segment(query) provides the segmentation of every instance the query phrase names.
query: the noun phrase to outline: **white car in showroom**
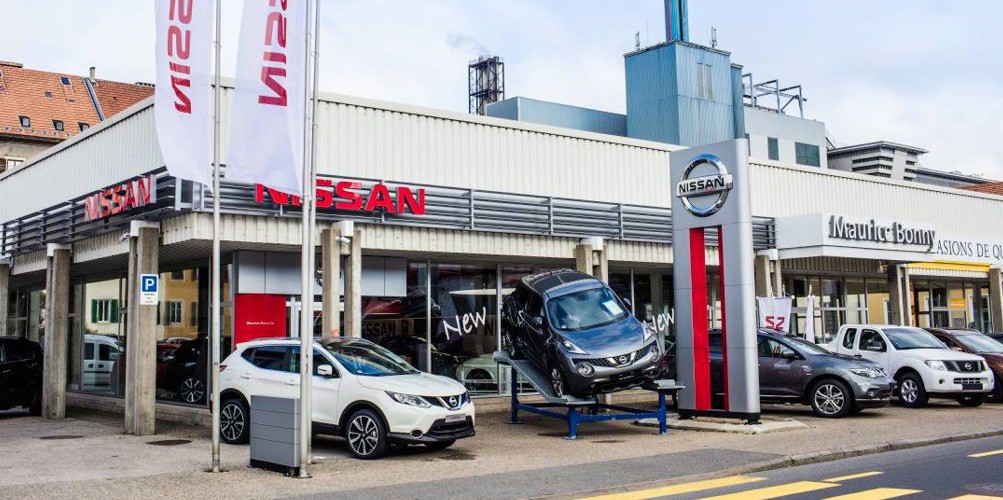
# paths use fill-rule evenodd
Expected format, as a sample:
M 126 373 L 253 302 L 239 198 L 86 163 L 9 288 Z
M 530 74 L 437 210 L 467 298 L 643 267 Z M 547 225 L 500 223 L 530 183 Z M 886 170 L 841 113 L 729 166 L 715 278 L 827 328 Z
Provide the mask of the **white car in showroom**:
M 367 340 L 352 338 L 331 338 L 314 341 L 313 426 L 314 433 L 338 435 L 344 437 L 352 454 L 361 459 L 373 459 L 384 455 L 391 444 L 422 444 L 433 449 L 446 449 L 458 439 L 474 436 L 475 411 L 464 385 L 449 378 L 421 372 L 390 351 Z M 299 360 L 300 340 L 293 338 L 273 338 L 241 343 L 220 365 L 221 411 L 220 431 L 222 439 L 229 444 L 247 443 L 250 438 L 250 400 L 255 395 L 297 399 L 299 395 Z
M 994 387 L 994 376 L 984 359 L 977 355 L 953 351 L 930 333 L 920 328 L 903 326 L 863 324 L 842 326 L 833 341 L 824 347 L 835 353 L 867 359 L 880 365 L 897 382 L 900 402 L 907 407 L 916 408 L 925 406 L 931 397 L 956 399 L 961 405 L 971 407 L 980 406 Z

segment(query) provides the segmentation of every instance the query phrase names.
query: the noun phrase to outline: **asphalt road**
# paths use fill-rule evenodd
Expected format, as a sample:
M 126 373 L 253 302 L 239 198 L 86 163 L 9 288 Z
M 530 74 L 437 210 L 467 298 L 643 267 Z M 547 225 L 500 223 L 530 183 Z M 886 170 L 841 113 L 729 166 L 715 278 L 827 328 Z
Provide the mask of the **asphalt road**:
M 1003 438 L 995 437 L 883 453 L 746 475 L 723 477 L 659 487 L 648 486 L 624 492 L 590 497 L 599 500 L 619 500 L 657 498 L 765 499 L 770 498 L 800 499 L 835 498 L 856 499 L 913 498 L 966 499 L 1003 498 Z

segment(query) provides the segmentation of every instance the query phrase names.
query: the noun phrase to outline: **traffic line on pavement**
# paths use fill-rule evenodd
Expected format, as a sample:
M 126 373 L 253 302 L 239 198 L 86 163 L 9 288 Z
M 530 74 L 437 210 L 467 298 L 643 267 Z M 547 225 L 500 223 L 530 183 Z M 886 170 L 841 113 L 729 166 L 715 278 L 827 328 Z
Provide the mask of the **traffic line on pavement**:
M 839 483 L 845 481 L 862 478 L 875 476 L 883 474 L 883 472 L 875 471 L 865 472 L 836 477 L 828 479 L 824 479 L 823 482 Z
M 832 488 L 838 487 L 838 484 L 808 481 L 800 481 L 791 483 L 728 494 L 705 498 L 704 500 L 728 500 L 732 499 L 753 500 L 766 500 L 791 495 L 807 493 Z
M 1003 449 L 999 449 L 1001 450 L 997 450 L 977 453 L 968 455 L 968 457 L 973 458 L 980 458 L 997 455 L 1003 454 Z
M 868 490 L 832 497 L 826 500 L 881 500 L 899 497 L 912 494 L 921 493 L 922 490 L 903 489 L 891 488 L 877 488 Z
M 949 499 L 950 500 L 996 500 L 1003 499 L 1003 497 L 982 495 L 967 494 Z
M 692 482 L 642 490 L 589 497 L 585 500 L 640 500 L 665 496 L 696 492 L 719 488 L 742 485 L 765 480 L 767 478 L 744 476 L 731 476 L 728 477 Z

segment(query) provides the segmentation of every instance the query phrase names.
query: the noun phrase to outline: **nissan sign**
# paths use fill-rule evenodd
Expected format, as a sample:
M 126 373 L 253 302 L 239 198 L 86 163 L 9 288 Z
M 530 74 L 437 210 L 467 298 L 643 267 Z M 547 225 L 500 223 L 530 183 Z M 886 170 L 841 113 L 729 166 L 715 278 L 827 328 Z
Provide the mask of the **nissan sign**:
M 729 192 L 733 186 L 733 179 L 724 164 L 718 157 L 708 154 L 702 154 L 693 158 L 682 173 L 681 179 L 676 186 L 676 195 L 689 212 L 699 217 L 707 217 L 719 211 L 726 201 Z

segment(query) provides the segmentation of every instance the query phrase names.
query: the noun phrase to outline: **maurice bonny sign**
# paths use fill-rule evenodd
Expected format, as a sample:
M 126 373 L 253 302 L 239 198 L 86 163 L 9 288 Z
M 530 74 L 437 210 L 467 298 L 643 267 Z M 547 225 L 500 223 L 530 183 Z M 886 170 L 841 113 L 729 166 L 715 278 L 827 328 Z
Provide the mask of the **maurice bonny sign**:
M 94 221 L 142 207 L 156 202 L 156 178 L 152 175 L 147 175 L 94 193 L 85 198 L 84 204 L 85 208 L 84 215 L 85 221 Z
M 320 210 L 333 208 L 337 210 L 371 212 L 382 210 L 391 213 L 410 213 L 421 216 L 425 214 L 425 190 L 399 186 L 392 193 L 385 184 L 376 184 L 365 190 L 361 183 L 350 181 L 335 182 L 329 179 L 317 179 L 316 206 Z M 270 202 L 279 205 L 288 205 L 299 206 L 301 202 L 300 197 L 287 194 L 259 184 L 255 186 L 255 202 L 262 203 Z
M 830 239 L 862 241 L 895 245 L 919 247 L 941 260 L 971 260 L 981 262 L 996 262 L 1003 261 L 1003 243 L 938 237 L 935 229 L 912 223 L 890 222 L 881 222 L 874 219 L 858 219 L 852 220 L 843 216 L 830 215 L 827 233 Z

